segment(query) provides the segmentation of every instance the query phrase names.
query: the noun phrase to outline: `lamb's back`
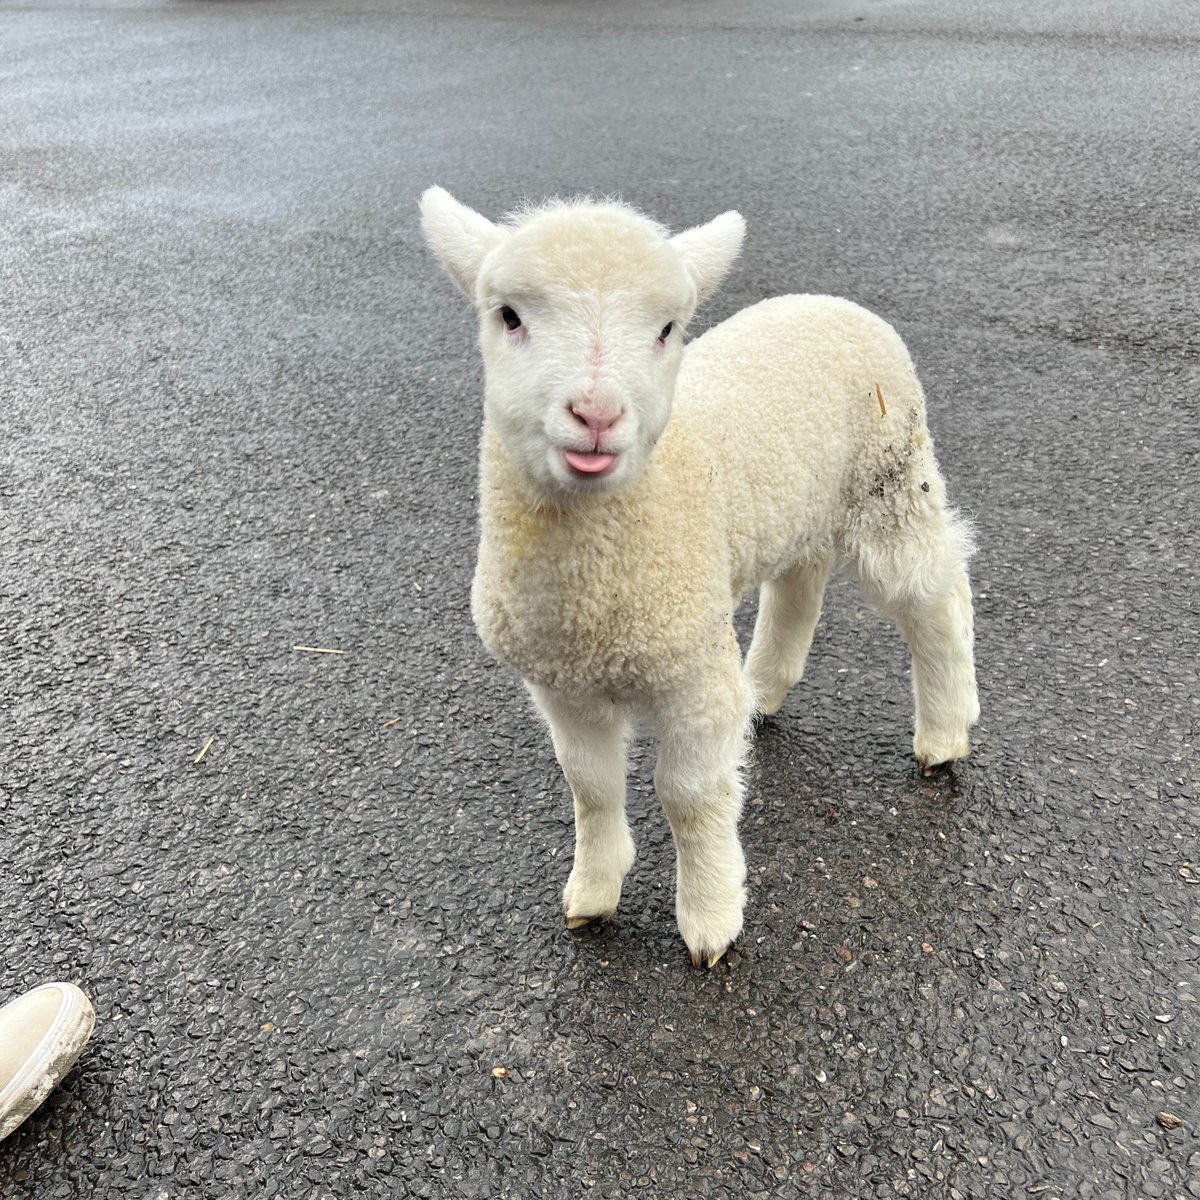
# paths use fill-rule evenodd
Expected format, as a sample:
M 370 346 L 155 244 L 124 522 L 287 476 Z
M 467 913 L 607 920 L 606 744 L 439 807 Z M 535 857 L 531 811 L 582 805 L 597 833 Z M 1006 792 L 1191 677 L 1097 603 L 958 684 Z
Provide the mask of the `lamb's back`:
M 890 443 L 924 426 L 923 397 L 903 341 L 885 321 L 850 301 L 824 296 L 775 297 L 741 311 L 688 345 L 680 373 L 668 436 L 711 446 L 725 497 L 736 589 L 741 591 L 790 566 L 836 548 L 838 530 L 847 507 L 859 503 L 874 465 Z

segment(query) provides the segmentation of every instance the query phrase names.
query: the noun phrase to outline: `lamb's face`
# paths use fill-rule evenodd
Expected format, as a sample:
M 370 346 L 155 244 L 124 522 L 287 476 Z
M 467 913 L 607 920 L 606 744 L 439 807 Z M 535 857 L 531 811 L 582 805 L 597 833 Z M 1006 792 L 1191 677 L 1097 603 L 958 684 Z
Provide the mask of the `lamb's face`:
M 736 256 L 744 226 L 735 213 L 671 239 L 654 223 L 622 206 L 589 204 L 551 206 L 506 229 L 493 225 L 434 188 L 421 201 L 427 237 L 454 278 L 473 297 L 480 315 L 480 342 L 486 368 L 486 410 L 512 461 L 538 490 L 559 497 L 607 492 L 628 484 L 639 476 L 669 419 L 685 324 Z
M 695 306 L 695 290 L 677 253 L 653 225 L 628 214 L 576 208 L 544 214 L 518 229 L 484 260 L 477 287 L 481 344 L 487 376 L 486 408 L 512 460 L 541 488 L 588 494 L 614 489 L 638 477 L 668 420 L 682 349 L 682 331 Z

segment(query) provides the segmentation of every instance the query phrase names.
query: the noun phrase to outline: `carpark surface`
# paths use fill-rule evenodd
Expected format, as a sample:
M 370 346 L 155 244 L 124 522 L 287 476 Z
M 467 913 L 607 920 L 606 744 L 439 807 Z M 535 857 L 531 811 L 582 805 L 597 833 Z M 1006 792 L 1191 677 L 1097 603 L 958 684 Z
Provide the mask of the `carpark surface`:
M 82 2 L 0 8 L 0 838 L 0 992 L 63 976 L 86 986 L 99 1013 L 95 1042 L 67 1083 L 0 1150 L 0 1197 L 474 1197 L 1199 1198 L 1200 829 L 1195 741 L 1200 708 L 1200 344 L 1195 323 L 1198 16 L 1194 4 L 740 1 L 574 4 L 562 0 Z M 977 648 L 984 713 L 969 762 L 927 781 L 911 761 L 907 658 L 897 635 L 845 583 L 832 586 L 805 682 L 757 736 L 742 827 L 753 897 L 738 950 L 712 972 L 694 972 L 673 926 L 670 836 L 652 795 L 650 748 L 638 744 L 629 797 L 640 854 L 615 921 L 570 935 L 558 911 L 572 843 L 566 787 L 515 679 L 477 645 L 468 611 L 480 381 L 470 314 L 420 243 L 414 200 L 434 181 L 494 216 L 528 195 L 616 192 L 678 228 L 738 206 L 750 224 L 746 251 L 707 319 L 789 289 L 849 295 L 892 320 L 914 351 L 950 493 L 977 523 Z

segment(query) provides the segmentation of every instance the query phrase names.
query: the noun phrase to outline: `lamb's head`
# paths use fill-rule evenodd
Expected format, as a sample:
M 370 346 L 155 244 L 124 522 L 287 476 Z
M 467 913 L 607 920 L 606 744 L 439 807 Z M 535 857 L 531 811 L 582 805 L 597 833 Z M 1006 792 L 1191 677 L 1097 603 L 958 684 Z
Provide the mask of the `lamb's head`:
M 627 485 L 639 476 L 668 420 L 683 347 L 683 331 L 697 306 L 715 290 L 740 250 L 745 224 L 737 212 L 727 212 L 706 224 L 672 237 L 659 225 L 622 204 L 607 202 L 556 202 L 517 214 L 500 226 L 464 206 L 440 188 L 430 188 L 420 200 L 424 234 L 446 270 L 477 307 L 486 377 L 485 407 L 510 459 L 539 491 L 553 497 L 594 494 Z

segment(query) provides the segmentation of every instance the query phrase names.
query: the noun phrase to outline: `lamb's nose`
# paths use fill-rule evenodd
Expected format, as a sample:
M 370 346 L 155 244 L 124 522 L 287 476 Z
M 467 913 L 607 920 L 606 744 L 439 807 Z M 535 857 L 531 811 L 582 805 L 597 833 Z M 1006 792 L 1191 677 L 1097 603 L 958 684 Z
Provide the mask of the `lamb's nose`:
M 619 422 L 623 414 L 619 412 L 613 412 L 605 410 L 598 411 L 592 409 L 582 410 L 574 405 L 568 405 L 568 410 L 577 421 L 588 428 L 593 434 L 598 435 L 608 431 Z

